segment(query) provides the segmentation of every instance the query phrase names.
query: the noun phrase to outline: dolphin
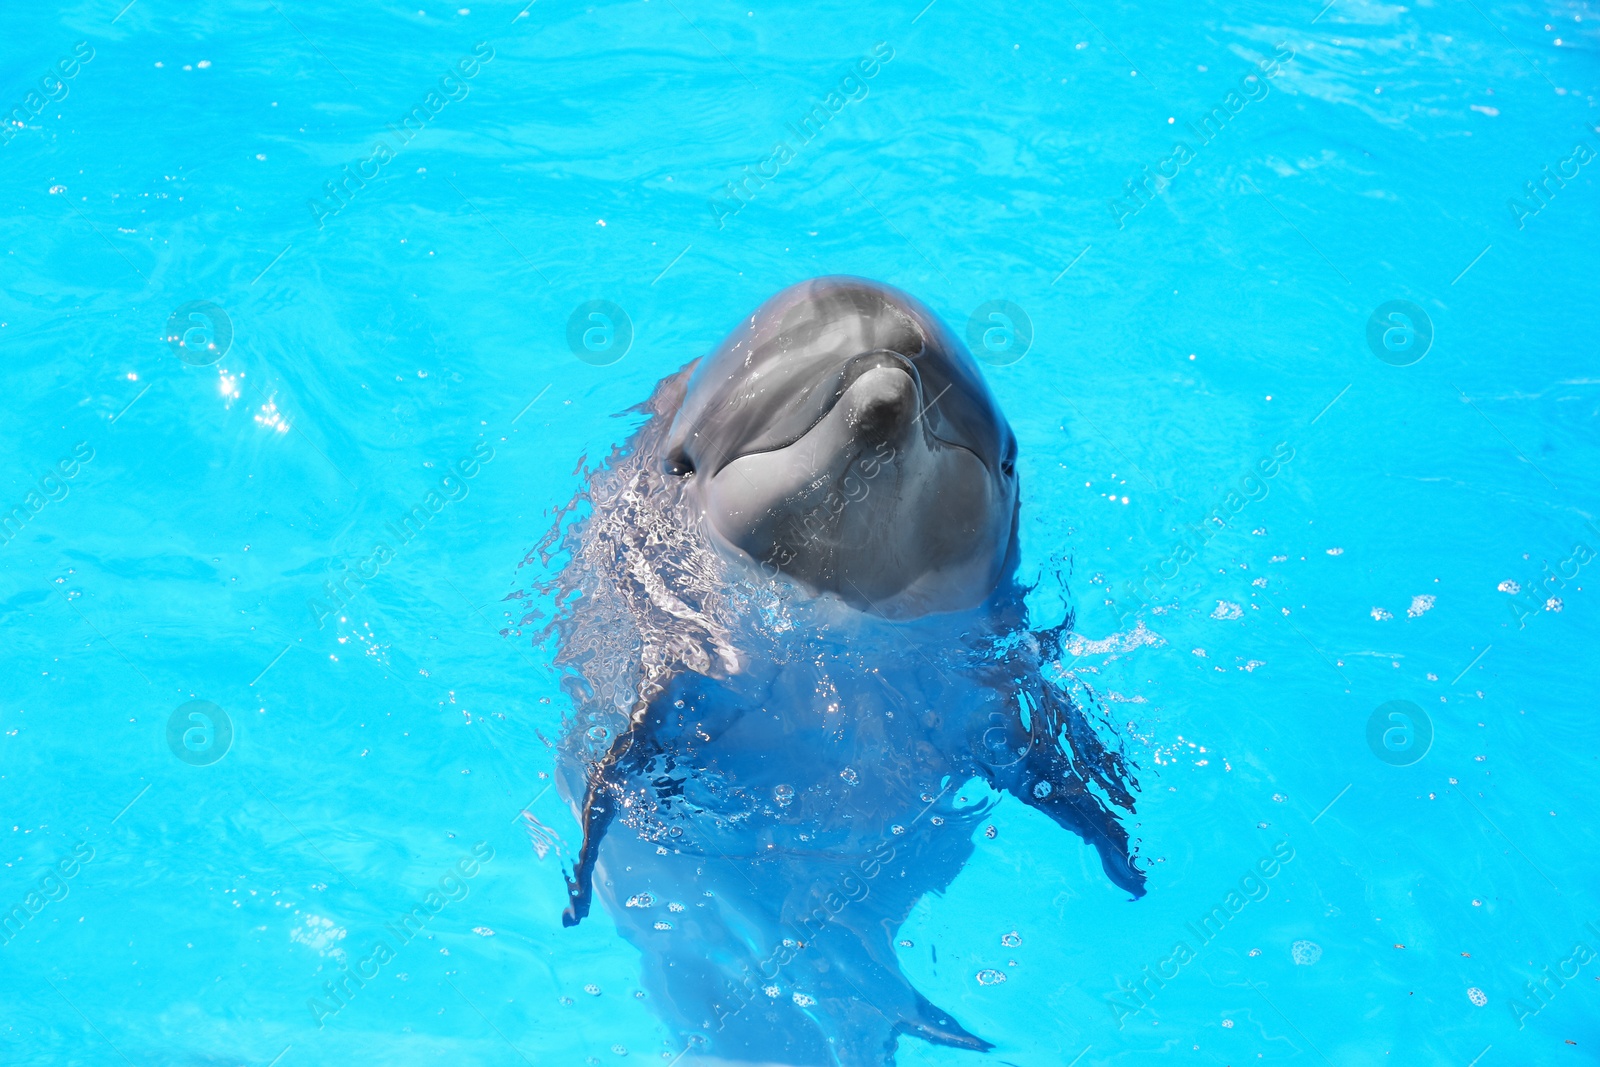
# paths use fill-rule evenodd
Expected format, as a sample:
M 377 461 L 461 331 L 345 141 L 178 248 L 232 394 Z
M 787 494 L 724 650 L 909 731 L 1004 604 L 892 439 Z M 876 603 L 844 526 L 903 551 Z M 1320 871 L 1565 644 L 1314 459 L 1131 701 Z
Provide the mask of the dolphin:
M 1005 794 L 1037 809 L 1096 849 L 1109 881 L 1138 898 L 1146 880 L 1121 818 L 1134 813 L 1138 782 L 1110 723 L 1057 667 L 1071 622 L 1031 628 L 1018 571 L 1017 441 L 969 352 L 926 306 L 903 292 L 860 277 L 815 278 L 779 292 L 738 325 L 715 351 L 659 383 L 634 433 L 594 470 L 541 546 L 558 610 L 550 626 L 574 712 L 566 722 L 558 780 L 584 831 L 568 877 L 567 926 L 583 921 L 598 894 L 622 935 L 642 952 L 644 991 L 695 1062 L 837 1067 L 891 1064 L 901 1036 L 979 1052 L 994 1047 L 919 993 L 900 970 L 895 935 L 919 899 L 946 889 L 972 854 L 986 814 Z

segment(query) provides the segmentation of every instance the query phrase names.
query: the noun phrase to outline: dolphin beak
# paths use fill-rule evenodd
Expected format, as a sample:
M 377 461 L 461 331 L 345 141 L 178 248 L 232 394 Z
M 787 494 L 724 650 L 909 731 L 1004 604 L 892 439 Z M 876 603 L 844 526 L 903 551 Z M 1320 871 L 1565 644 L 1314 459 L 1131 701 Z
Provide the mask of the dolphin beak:
M 898 440 L 919 415 L 920 392 L 916 381 L 905 371 L 893 364 L 869 368 L 849 385 L 840 401 L 847 422 L 865 441 Z

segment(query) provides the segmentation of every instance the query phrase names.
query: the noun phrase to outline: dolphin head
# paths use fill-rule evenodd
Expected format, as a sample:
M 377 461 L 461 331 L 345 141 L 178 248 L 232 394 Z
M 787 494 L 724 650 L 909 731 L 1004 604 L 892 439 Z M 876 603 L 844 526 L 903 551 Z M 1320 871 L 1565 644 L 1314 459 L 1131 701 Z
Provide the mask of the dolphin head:
M 968 608 L 984 602 L 1002 577 L 1014 541 L 1017 504 L 1016 441 L 969 352 L 924 305 L 902 292 L 864 279 L 826 276 L 792 286 L 768 300 L 694 369 L 664 445 L 665 470 L 688 480 L 687 493 L 718 549 L 757 564 L 769 577 L 781 572 L 817 593 L 833 593 L 856 608 L 896 619 Z

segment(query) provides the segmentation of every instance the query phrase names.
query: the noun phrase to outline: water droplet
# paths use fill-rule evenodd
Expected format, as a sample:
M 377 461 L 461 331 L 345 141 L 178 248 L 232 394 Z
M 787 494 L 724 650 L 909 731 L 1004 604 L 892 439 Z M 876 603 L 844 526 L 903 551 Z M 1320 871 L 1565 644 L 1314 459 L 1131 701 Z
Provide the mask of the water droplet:
M 990 968 L 979 971 L 976 976 L 977 983 L 984 986 L 1000 984 L 1007 980 L 1007 974 L 998 970 Z
M 1001 941 L 1002 945 L 1009 947 L 1016 947 L 1021 944 L 1021 940 L 1020 936 L 1017 932 L 1013 931 L 1002 936 Z

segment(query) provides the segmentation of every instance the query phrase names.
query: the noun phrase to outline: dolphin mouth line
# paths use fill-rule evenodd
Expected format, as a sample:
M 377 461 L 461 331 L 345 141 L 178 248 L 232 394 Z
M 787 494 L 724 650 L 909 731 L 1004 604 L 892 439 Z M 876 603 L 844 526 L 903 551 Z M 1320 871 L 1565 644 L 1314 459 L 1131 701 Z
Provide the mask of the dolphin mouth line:
M 791 438 L 764 448 L 741 452 L 733 456 L 725 456 L 717 470 L 709 473 L 714 475 L 738 459 L 780 451 L 797 443 L 825 421 L 855 382 L 872 370 L 886 367 L 902 371 L 912 380 L 920 413 L 925 411 L 922 406 L 923 389 L 920 376 L 913 362 L 903 354 L 889 349 L 874 349 L 851 358 L 831 377 L 831 396 L 813 420 Z M 813 394 L 830 390 L 829 379 L 824 379 L 813 388 Z
M 942 396 L 950 390 L 949 385 L 931 400 L 924 400 L 925 393 L 920 375 L 912 359 L 897 351 L 879 348 L 852 357 L 832 377 L 831 396 L 826 405 L 814 419 L 791 438 L 767 447 L 743 451 L 733 455 L 723 454 L 716 469 L 702 472 L 713 477 L 739 459 L 781 451 L 801 441 L 827 419 L 855 382 L 872 370 L 888 368 L 902 371 L 911 379 L 916 396 L 917 414 L 913 421 L 924 424 L 925 432 L 947 446 L 969 452 L 982 464 L 983 459 L 976 451 L 966 445 L 945 439 L 926 426 L 925 417 Z M 828 379 L 815 386 L 814 392 L 828 389 Z M 859 455 L 852 459 L 851 464 L 859 459 Z

